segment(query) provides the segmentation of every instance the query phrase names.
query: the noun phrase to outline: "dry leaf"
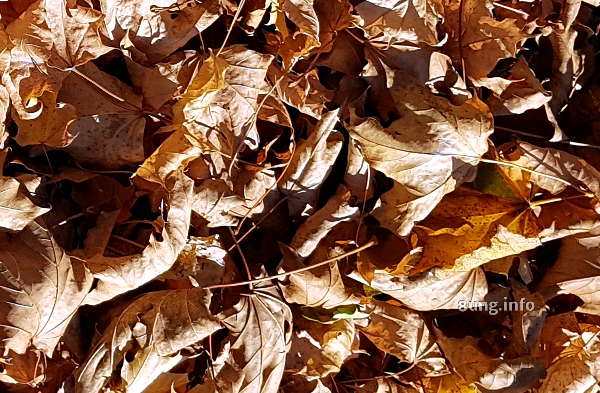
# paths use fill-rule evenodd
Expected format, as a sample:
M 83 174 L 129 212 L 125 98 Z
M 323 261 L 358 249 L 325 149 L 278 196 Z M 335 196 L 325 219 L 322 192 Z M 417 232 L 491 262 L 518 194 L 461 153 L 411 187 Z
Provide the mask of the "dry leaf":
M 414 364 L 432 374 L 442 373 L 446 370 L 445 360 L 421 316 L 416 312 L 389 302 L 373 301 L 369 304 L 370 317 L 368 325 L 359 330 L 380 349 L 404 362 Z
M 2 268 L 2 285 L 1 322 L 2 340 L 6 348 L 22 354 L 30 347 L 37 348 L 50 357 L 73 315 L 82 303 L 92 284 L 92 276 L 83 263 L 79 260 L 70 258 L 56 242 L 48 230 L 36 222 L 32 222 L 18 233 L 0 233 L 0 264 Z
M 291 371 L 296 375 L 306 376 L 310 380 L 326 377 L 337 373 L 346 359 L 352 355 L 353 349 L 358 342 L 358 334 L 353 320 L 340 320 L 326 325 L 309 321 L 300 321 L 294 332 L 290 349 L 290 355 L 286 361 L 286 370 Z
M 170 191 L 169 198 L 165 201 L 168 205 L 168 211 L 165 224 L 160 237 L 151 235 L 149 244 L 141 254 L 119 257 L 106 257 L 102 255 L 93 256 L 85 261 L 87 266 L 98 280 L 98 284 L 85 299 L 86 304 L 97 304 L 112 298 L 120 294 L 133 289 L 155 278 L 169 269 L 173 264 L 186 243 L 190 220 L 193 183 L 185 174 L 179 172 Z
M 211 297 L 207 291 L 199 289 L 154 292 L 138 298 L 117 316 L 91 351 L 85 363 L 80 367 L 76 377 L 75 392 L 88 393 L 104 391 L 105 386 L 117 390 L 140 393 L 161 374 L 168 371 L 185 357 L 180 350 L 202 340 L 221 328 L 219 320 L 211 314 L 208 308 Z
M 471 178 L 477 158 L 487 151 L 487 138 L 492 133 L 491 116 L 486 106 L 475 97 L 461 106 L 455 106 L 445 99 L 432 95 L 428 89 L 417 86 L 395 87 L 391 92 L 401 117 L 385 128 L 375 119 L 356 121 L 349 130 L 352 136 L 359 144 L 366 161 L 375 169 L 395 180 L 394 188 L 382 197 L 382 206 L 373 213 L 383 225 L 401 235 L 406 235 L 410 230 L 414 222 L 424 219 L 444 195 L 452 191 L 457 185 Z
M 6 177 L 0 177 L 0 228 L 4 230 L 12 230 L 17 231 L 21 230 L 38 217 L 51 209 L 38 206 L 31 200 L 28 190 L 17 179 Z
M 308 138 L 298 145 L 286 171 L 280 183 L 279 189 L 283 194 L 288 196 L 288 206 L 291 216 L 296 217 L 300 215 L 314 212 L 319 194 L 320 186 L 329 173 L 342 148 L 343 136 L 334 129 L 338 121 L 338 110 L 327 113 L 319 122 Z

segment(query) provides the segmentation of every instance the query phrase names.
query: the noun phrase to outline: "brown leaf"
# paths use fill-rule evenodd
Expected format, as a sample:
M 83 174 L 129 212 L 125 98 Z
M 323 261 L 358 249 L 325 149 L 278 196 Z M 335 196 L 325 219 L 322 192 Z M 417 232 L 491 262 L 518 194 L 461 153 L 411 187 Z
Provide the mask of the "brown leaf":
M 102 255 L 97 255 L 85 260 L 86 264 L 98 280 L 97 286 L 86 298 L 86 304 L 97 304 L 112 298 L 127 291 L 134 289 L 167 271 L 173 264 L 186 243 L 190 222 L 193 182 L 184 173 L 178 173 L 165 201 L 169 207 L 164 228 L 159 239 L 153 235 L 151 235 L 149 244 L 141 254 L 119 257 L 106 257 Z
M 131 88 L 116 78 L 99 70 L 94 64 L 90 63 L 78 68 L 94 81 L 125 101 L 124 103 L 119 102 L 81 78 L 73 74 L 66 77 L 58 97 L 60 101 L 76 109 L 78 116 L 68 127 L 69 134 L 73 136 L 73 140 L 66 149 L 79 164 L 97 168 L 116 169 L 125 166 L 140 163 L 144 158 L 144 146 L 143 141 L 146 121 L 141 110 L 142 104 L 141 97 L 135 94 Z
M 108 32 L 108 37 L 114 46 L 118 47 L 128 41 L 144 54 L 143 58 L 136 59 L 136 61 L 146 61 L 153 64 L 163 59 L 181 47 L 198 33 L 204 30 L 217 20 L 222 11 L 222 4 L 217 0 L 206 0 L 193 7 L 183 7 L 178 15 L 174 19 L 168 11 L 153 10 L 153 7 L 168 7 L 177 3 L 173 0 L 100 0 L 100 7 L 104 13 L 104 19 Z
M 243 296 L 234 309 L 222 315 L 222 322 L 229 330 L 229 335 L 225 341 L 223 363 L 215 367 L 206 378 L 206 382 L 189 393 L 200 393 L 218 391 L 225 393 L 276 393 L 279 387 L 285 366 L 285 358 L 289 348 L 291 337 L 291 324 L 292 316 L 289 307 L 279 299 L 273 291 L 268 289 L 257 290 L 252 294 Z
M 360 3 L 355 7 L 361 18 L 361 25 L 370 39 L 382 42 L 389 45 L 405 41 L 417 44 L 437 45 L 439 42 L 436 29 L 438 21 L 436 11 L 430 2 L 422 0 L 406 0 L 402 1 L 388 0 L 369 0 Z
M 494 78 L 488 78 L 488 74 L 493 70 L 499 59 L 514 57 L 521 43 L 529 36 L 521 31 L 515 19 L 508 19 L 498 20 L 494 19 L 489 1 L 469 0 L 454 0 L 445 2 L 436 0 L 442 10 L 444 21 L 441 29 L 449 35 L 445 50 L 452 58 L 455 65 L 463 70 L 467 77 L 477 86 L 486 86 L 494 83 Z
M 358 299 L 352 293 L 345 285 L 342 279 L 342 275 L 337 264 L 333 263 L 331 265 L 319 267 L 298 273 L 290 274 L 280 281 L 279 285 L 286 301 L 311 307 L 321 307 L 329 309 L 337 307 L 341 305 L 357 303 Z M 296 253 L 295 250 L 284 245 L 280 245 L 283 256 L 283 258 L 278 270 L 281 272 L 290 271 L 307 267 Z
M 445 360 L 428 328 L 419 313 L 392 303 L 373 300 L 367 307 L 370 312 L 369 323 L 366 327 L 359 329 L 363 334 L 381 350 L 396 357 L 403 362 L 414 364 L 434 375 L 440 375 L 447 371 Z
M 338 120 L 338 110 L 327 113 L 323 116 L 307 139 L 301 142 L 297 147 L 285 173 L 280 182 L 279 190 L 288 197 L 288 206 L 291 216 L 295 217 L 313 212 L 317 202 L 321 185 L 330 172 L 335 161 L 342 147 L 343 137 L 340 133 L 334 130 Z
M 18 231 L 24 228 L 35 219 L 51 209 L 38 206 L 30 199 L 30 195 L 26 188 L 16 179 L 7 177 L 0 177 L 0 212 L 0 229 Z
M 374 168 L 395 180 L 394 188 L 382 196 L 382 206 L 374 212 L 375 217 L 386 227 L 402 235 L 407 235 L 415 222 L 424 219 L 444 195 L 450 192 L 459 184 L 472 178 L 475 161 L 488 150 L 487 139 L 492 132 L 491 115 L 485 105 L 476 98 L 470 99 L 461 106 L 455 106 L 445 99 L 435 96 L 426 88 L 415 85 L 393 88 L 391 92 L 401 117 L 385 129 L 377 119 L 355 120 L 349 130 L 351 135 L 359 144 L 366 161 Z
M 137 299 L 127 307 L 113 320 L 76 374 L 75 393 L 91 393 L 104 391 L 105 387 L 135 393 L 140 393 L 162 373 L 166 372 L 186 357 L 180 352 L 186 347 L 202 340 L 221 328 L 220 321 L 209 312 L 210 292 L 199 289 L 160 291 L 147 294 Z
M 92 284 L 92 276 L 82 262 L 76 259 L 71 259 L 56 242 L 48 230 L 36 222 L 32 222 L 18 233 L 0 233 L 0 264 L 2 271 L 0 290 L 2 302 L 0 304 L 1 316 L 0 329 L 5 347 L 22 355 L 30 346 L 39 349 L 51 358 L 55 348 L 73 315 L 82 303 Z
M 102 14 L 98 11 L 89 8 L 78 6 L 73 7 L 61 0 L 39 0 L 34 3 L 16 20 L 9 25 L 6 30 L 15 46 L 23 50 L 31 56 L 34 64 L 44 64 L 64 70 L 79 66 L 106 53 L 110 48 L 104 45 L 101 40 L 100 31 L 102 24 Z
M 351 277 L 358 281 L 363 283 L 398 300 L 408 307 L 420 311 L 427 311 L 439 309 L 457 309 L 462 302 L 482 301 L 487 293 L 488 289 L 483 270 L 478 268 L 468 272 L 454 272 L 438 277 L 439 270 L 435 269 L 417 276 L 409 278 L 403 275 L 395 275 L 385 270 L 376 270 L 372 273 L 372 277 L 369 281 L 357 272 L 352 272 Z
M 358 346 L 358 336 L 354 321 L 350 320 L 340 320 L 330 324 L 322 324 L 302 319 L 294 332 L 290 349 L 290 354 L 286 361 L 286 371 L 293 371 L 295 375 L 302 375 L 312 379 L 323 378 L 337 374 L 345 360 L 352 355 L 353 349 Z

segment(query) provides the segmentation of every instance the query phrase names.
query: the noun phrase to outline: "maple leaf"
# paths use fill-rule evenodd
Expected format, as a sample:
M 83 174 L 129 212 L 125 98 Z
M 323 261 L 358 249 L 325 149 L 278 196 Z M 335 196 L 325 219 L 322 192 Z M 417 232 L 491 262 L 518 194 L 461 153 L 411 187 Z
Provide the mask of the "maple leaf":
M 401 117 L 384 129 L 377 119 L 355 120 L 353 125 L 349 128 L 351 135 L 359 144 L 366 161 L 375 169 L 395 180 L 394 188 L 382 196 L 382 206 L 373 213 L 386 227 L 403 235 L 409 232 L 414 222 L 424 219 L 444 195 L 450 192 L 458 185 L 471 178 L 476 160 L 488 150 L 487 139 L 491 133 L 491 117 L 485 104 L 475 98 L 458 107 L 445 100 L 430 93 L 428 89 L 415 85 L 392 88 L 391 93 Z
M 113 389 L 123 389 L 129 392 L 141 392 L 162 373 L 166 372 L 185 358 L 181 353 L 183 348 L 202 340 L 221 328 L 219 320 L 211 314 L 208 308 L 210 301 L 210 293 L 199 289 L 152 292 L 137 299 L 127 307 L 115 318 L 91 351 L 86 361 L 77 371 L 75 392 L 101 392 L 108 386 Z
M 15 233 L 0 232 L 0 264 L 2 268 L 1 285 L 2 294 L 0 306 L 2 313 L 0 329 L 5 347 L 23 355 L 30 346 L 43 351 L 47 356 L 51 357 L 71 318 L 83 301 L 92 284 L 92 276 L 83 263 L 76 259 L 71 259 L 67 254 L 56 242 L 49 231 L 37 222 L 31 222 L 22 231 Z

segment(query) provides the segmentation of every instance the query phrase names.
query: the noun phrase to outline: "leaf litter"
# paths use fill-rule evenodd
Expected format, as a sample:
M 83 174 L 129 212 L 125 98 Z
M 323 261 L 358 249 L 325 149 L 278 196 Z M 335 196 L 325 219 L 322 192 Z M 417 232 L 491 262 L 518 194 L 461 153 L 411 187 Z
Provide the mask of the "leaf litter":
M 600 139 L 597 60 L 600 3 L 589 0 L 6 0 L 0 5 L 0 391 L 10 393 L 351 393 L 600 393 Z

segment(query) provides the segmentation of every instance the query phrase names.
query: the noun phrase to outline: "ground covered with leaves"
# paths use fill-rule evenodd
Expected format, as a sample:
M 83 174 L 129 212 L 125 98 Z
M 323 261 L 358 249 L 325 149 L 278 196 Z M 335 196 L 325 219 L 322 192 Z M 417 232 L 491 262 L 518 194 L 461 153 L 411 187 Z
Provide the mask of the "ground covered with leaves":
M 596 68 L 600 12 L 594 0 L 192 0 L 10 0 L 0 2 L 0 392 L 15 393 L 587 393 L 600 392 L 600 75 Z

